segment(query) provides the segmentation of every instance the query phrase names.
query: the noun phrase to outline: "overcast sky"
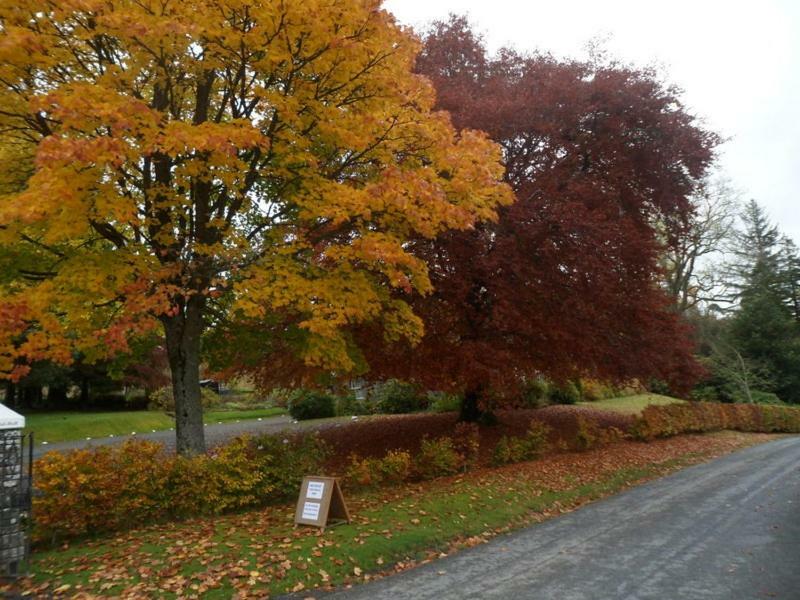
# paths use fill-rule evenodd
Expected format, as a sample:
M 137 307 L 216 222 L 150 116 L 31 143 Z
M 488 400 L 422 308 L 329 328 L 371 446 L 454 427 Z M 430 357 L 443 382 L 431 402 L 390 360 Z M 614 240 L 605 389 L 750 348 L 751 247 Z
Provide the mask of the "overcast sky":
M 766 208 L 784 232 L 800 243 L 800 112 L 800 0 L 672 0 L 666 3 L 643 0 L 567 0 L 543 2 L 532 0 L 387 0 L 384 5 L 402 22 L 416 28 L 452 13 L 467 14 L 493 50 L 505 45 L 524 50 L 544 50 L 560 56 L 586 57 L 586 42 L 598 37 L 608 38 L 605 46 L 614 57 L 640 65 L 661 64 L 667 80 L 684 88 L 686 104 L 712 128 L 728 140 L 721 150 L 720 166 L 747 198 L 753 197 Z

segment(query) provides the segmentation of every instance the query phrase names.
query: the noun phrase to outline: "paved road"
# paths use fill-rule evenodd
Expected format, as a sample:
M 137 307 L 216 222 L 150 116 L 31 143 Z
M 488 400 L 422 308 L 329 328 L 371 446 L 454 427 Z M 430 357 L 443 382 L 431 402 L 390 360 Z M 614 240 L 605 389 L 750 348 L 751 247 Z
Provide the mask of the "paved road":
M 568 514 L 407 572 L 325 597 L 344 600 L 461 599 L 611 600 L 624 599 L 695 600 L 800 599 L 800 438 L 793 437 L 746 449 L 703 465 L 695 466 Z
M 212 447 L 237 436 L 247 433 L 256 435 L 266 433 L 272 434 L 284 431 L 297 431 L 305 429 L 315 429 L 334 426 L 351 421 L 349 417 L 336 420 L 314 421 L 295 423 L 289 416 L 279 416 L 253 420 L 248 420 L 218 424 L 210 424 L 205 427 L 206 446 Z M 64 451 L 95 446 L 119 444 L 133 436 L 116 436 L 46 444 L 36 443 L 34 449 L 34 457 L 38 457 L 45 453 L 53 450 Z M 137 432 L 136 438 L 161 442 L 169 449 L 175 450 L 175 432 L 171 430 L 152 432 Z

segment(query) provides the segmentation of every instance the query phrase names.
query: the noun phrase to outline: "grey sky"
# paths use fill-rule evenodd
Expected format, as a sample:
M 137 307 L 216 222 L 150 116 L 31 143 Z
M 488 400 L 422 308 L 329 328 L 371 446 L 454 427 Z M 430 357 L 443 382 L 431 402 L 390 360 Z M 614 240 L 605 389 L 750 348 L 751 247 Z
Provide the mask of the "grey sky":
M 401 22 L 417 27 L 454 12 L 468 15 L 493 50 L 506 44 L 524 50 L 538 49 L 562 56 L 584 57 L 586 43 L 597 36 L 608 38 L 605 46 L 614 57 L 640 65 L 659 64 L 667 79 L 685 89 L 685 100 L 690 109 L 729 141 L 724 145 L 720 157 L 720 166 L 747 198 L 752 197 L 765 206 L 782 230 L 800 244 L 800 117 L 800 1 L 796 0 L 675 0 L 657 3 L 650 0 L 568 0 L 544 2 L 513 0 L 386 0 L 385 5 Z

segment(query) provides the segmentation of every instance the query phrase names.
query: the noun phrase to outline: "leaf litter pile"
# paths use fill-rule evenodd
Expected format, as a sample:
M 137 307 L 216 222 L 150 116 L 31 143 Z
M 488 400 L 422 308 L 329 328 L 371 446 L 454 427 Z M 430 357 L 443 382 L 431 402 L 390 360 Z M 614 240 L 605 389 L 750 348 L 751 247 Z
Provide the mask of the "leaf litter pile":
M 293 506 L 275 507 L 234 515 L 188 521 L 133 531 L 117 537 L 85 541 L 32 555 L 32 577 L 19 582 L 17 591 L 24 595 L 81 598 L 263 598 L 288 592 L 302 592 L 313 598 L 313 590 L 364 582 L 434 560 L 462 548 L 481 544 L 495 535 L 567 512 L 585 503 L 650 478 L 748 446 L 776 438 L 772 435 L 725 432 L 700 436 L 680 436 L 648 443 L 622 442 L 583 453 L 563 453 L 498 469 L 480 469 L 463 475 L 356 495 L 347 498 L 354 522 L 320 532 L 313 528 L 293 528 Z

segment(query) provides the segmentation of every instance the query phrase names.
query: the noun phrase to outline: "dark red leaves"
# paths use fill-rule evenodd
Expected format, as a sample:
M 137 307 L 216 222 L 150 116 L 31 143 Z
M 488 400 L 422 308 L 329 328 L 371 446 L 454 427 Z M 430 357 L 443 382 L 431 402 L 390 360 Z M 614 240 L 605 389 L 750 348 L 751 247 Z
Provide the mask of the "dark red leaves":
M 580 376 L 611 380 L 660 378 L 685 388 L 698 374 L 686 328 L 669 310 L 669 304 L 658 284 L 658 257 L 673 225 L 691 210 L 689 196 L 711 160 L 717 137 L 701 128 L 681 106 L 677 91 L 662 84 L 655 73 L 621 66 L 557 61 L 547 56 L 523 56 L 508 50 L 490 58 L 462 18 L 433 27 L 418 62 L 418 70 L 432 79 L 438 91 L 439 107 L 450 112 L 457 126 L 482 129 L 504 146 L 508 181 L 516 191 L 517 203 L 503 210 L 499 221 L 468 232 L 452 232 L 432 242 L 418 241 L 414 251 L 427 260 L 435 289 L 433 296 L 415 298 L 414 309 L 425 321 L 427 334 L 418 348 L 380 347 L 380 338 L 368 331 L 363 338 L 374 343 L 367 357 L 373 372 L 415 380 L 435 388 L 507 390 L 524 377 L 539 373 L 557 380 Z

